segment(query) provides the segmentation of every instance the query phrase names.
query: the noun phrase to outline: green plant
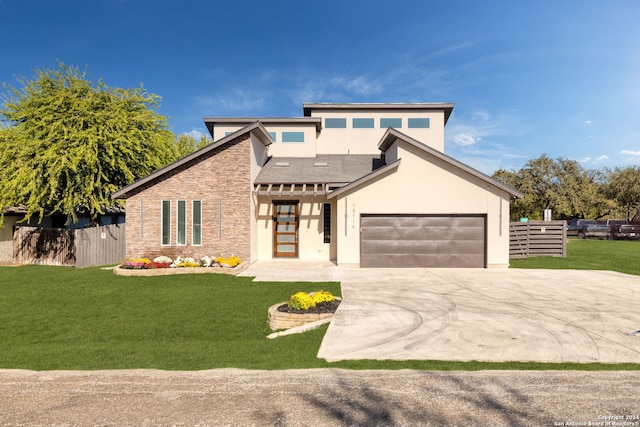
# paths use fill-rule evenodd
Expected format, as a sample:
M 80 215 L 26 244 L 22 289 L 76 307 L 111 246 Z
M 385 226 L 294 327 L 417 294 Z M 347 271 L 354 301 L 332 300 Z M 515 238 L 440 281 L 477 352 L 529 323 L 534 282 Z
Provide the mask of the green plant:
M 298 292 L 290 297 L 289 302 L 289 307 L 293 309 L 300 310 L 307 310 L 313 308 L 316 304 L 309 293 L 303 292 Z
M 315 304 L 315 305 L 319 305 L 333 302 L 335 298 L 334 297 L 331 293 L 323 290 L 320 291 L 314 292 L 313 291 L 310 295 Z
M 288 303 L 289 307 L 293 309 L 300 310 L 308 310 L 313 308 L 319 305 L 328 303 L 333 302 L 335 298 L 331 293 L 327 291 L 322 290 L 318 291 L 309 293 L 303 292 L 299 292 L 291 296 Z

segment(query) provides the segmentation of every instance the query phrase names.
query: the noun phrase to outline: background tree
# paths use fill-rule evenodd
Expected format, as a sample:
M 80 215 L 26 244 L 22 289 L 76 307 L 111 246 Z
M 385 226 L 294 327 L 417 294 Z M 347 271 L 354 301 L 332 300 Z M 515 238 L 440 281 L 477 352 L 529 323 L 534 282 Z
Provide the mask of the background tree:
M 557 219 L 586 218 L 598 219 L 609 215 L 617 209 L 615 203 L 606 196 L 605 191 L 606 177 L 602 172 L 586 170 L 576 161 L 563 158 L 554 160 L 545 155 L 536 159 L 530 160 L 518 172 L 500 170 L 493 174 L 493 177 L 523 193 L 524 197 L 511 203 L 511 220 L 516 221 L 520 218 L 524 217 L 536 220 L 542 219 L 544 210 L 551 209 L 553 217 Z
M 205 135 L 202 135 L 200 139 L 198 140 L 191 135 L 187 134 L 181 134 L 176 138 L 175 145 L 175 149 L 177 158 L 181 158 L 187 155 L 208 145 L 213 141 Z
M 609 215 L 616 209 L 616 204 L 605 196 L 604 191 L 605 176 L 600 171 L 586 170 L 576 161 L 562 158 L 556 160 L 557 192 L 554 203 L 555 217 L 559 219 L 586 218 L 599 219 Z
M 605 191 L 608 196 L 619 204 L 623 208 L 624 212 L 629 220 L 633 219 L 637 219 L 640 213 L 640 168 L 636 166 L 631 166 L 623 168 L 617 167 L 612 171 L 608 170 L 604 171 L 607 175 L 607 182 Z
M 68 222 L 76 220 L 79 214 L 87 215 L 94 221 L 106 208 L 116 203 L 109 198 L 112 192 L 165 165 L 176 158 L 173 133 L 169 130 L 166 118 L 158 113 L 159 97 L 146 91 L 143 87 L 131 89 L 110 88 L 101 79 L 94 83 L 84 71 L 59 63 L 59 68 L 38 70 L 34 79 L 19 78 L 21 89 L 3 83 L 5 91 L 4 103 L 0 109 L 0 118 L 4 124 L 0 129 L 0 166 L 3 172 L 0 182 L 0 208 L 22 205 L 27 209 L 26 220 L 36 214 L 40 220 L 49 213 L 60 213 L 67 216 Z

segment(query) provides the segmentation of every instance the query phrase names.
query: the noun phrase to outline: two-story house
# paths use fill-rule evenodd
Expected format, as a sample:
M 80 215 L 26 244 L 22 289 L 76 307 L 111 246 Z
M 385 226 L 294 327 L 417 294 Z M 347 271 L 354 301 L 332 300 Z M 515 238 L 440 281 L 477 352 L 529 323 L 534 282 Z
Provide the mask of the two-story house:
M 214 140 L 212 144 L 115 192 L 112 197 L 126 199 L 127 255 L 131 257 L 236 255 L 251 262 L 282 258 L 289 259 L 333 261 L 340 265 L 367 267 L 507 267 L 509 262 L 509 207 L 511 199 L 522 196 L 519 192 L 444 154 L 444 128 L 454 108 L 448 103 L 372 104 L 304 103 L 304 116 L 292 118 L 241 118 L 207 117 L 204 121 Z

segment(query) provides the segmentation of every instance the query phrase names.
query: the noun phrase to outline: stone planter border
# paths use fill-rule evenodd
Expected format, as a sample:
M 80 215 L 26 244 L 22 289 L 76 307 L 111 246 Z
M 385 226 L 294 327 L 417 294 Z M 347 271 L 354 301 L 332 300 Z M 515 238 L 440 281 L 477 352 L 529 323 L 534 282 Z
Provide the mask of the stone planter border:
M 325 319 L 332 319 L 335 313 L 308 313 L 302 314 L 281 312 L 276 309 L 286 302 L 281 302 L 271 306 L 268 310 L 268 324 L 271 330 L 275 330 L 288 329 Z M 335 297 L 336 300 L 341 301 L 341 298 Z
M 168 268 L 146 269 L 123 269 L 118 266 L 113 269 L 114 274 L 124 276 L 141 276 L 145 277 L 150 276 L 160 276 L 182 274 L 220 274 L 237 275 L 246 269 L 249 265 L 248 263 L 244 262 L 233 268 L 215 267 L 184 267 Z

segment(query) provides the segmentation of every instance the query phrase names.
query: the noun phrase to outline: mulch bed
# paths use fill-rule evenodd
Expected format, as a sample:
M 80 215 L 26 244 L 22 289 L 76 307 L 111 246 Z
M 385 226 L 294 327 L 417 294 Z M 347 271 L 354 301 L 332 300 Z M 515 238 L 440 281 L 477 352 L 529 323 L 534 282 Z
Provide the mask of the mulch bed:
M 315 314 L 334 313 L 338 307 L 341 301 L 337 299 L 329 303 L 324 303 L 316 306 L 316 307 L 306 310 L 298 310 L 290 308 L 287 303 L 278 306 L 277 310 L 280 312 L 299 314 Z

